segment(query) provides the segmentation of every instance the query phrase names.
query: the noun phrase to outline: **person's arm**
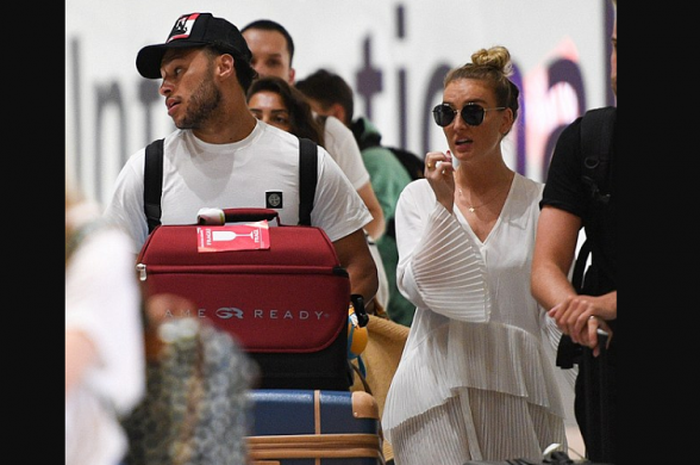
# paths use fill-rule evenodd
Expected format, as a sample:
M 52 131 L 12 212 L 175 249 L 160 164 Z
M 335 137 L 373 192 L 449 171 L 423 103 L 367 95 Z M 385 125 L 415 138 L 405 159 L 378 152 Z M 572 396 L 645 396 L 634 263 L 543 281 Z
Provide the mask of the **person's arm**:
M 78 329 L 71 329 L 65 331 L 65 392 L 67 397 L 74 386 L 76 386 L 90 367 L 97 362 L 97 354 L 95 346 L 87 335 L 82 331 Z
M 532 263 L 531 282 L 531 288 L 533 296 L 547 311 L 567 298 L 577 295 L 570 281 L 568 274 L 574 259 L 579 230 L 581 226 L 581 219 L 577 216 L 563 210 L 549 206 L 544 206 L 539 217 Z
M 105 219 L 118 225 L 124 230 L 128 232 L 132 239 L 134 254 L 138 254 L 142 245 L 145 241 L 149 232 L 143 205 L 144 185 L 144 177 L 143 170 L 145 155 L 145 148 L 141 148 L 136 154 L 131 156 L 118 174 L 112 195 L 108 200 L 102 215 Z
M 114 228 L 103 227 L 89 232 L 71 258 L 66 270 L 66 323 L 65 334 L 66 396 L 79 384 L 87 383 L 104 398 L 110 401 L 118 412 L 122 412 L 134 405 L 143 394 L 145 387 L 143 332 L 140 289 L 134 270 L 134 261 L 131 251 L 133 246 L 126 233 Z
M 358 294 L 362 295 L 367 306 L 368 313 L 372 313 L 371 304 L 378 288 L 378 282 L 376 266 L 368 247 L 363 229 L 360 229 L 344 237 L 333 242 L 338 257 L 341 264 L 347 271 L 350 277 L 351 289 L 351 294 Z
M 533 296 L 548 312 L 549 316 L 555 319 L 557 326 L 575 342 L 589 346 L 598 354 L 596 330 L 599 326 L 610 333 L 610 329 L 604 320 L 613 318 L 616 313 L 616 293 L 598 297 L 577 294 L 569 278 L 568 274 L 574 259 L 579 230 L 581 226 L 581 218 L 563 210 L 549 206 L 544 206 L 540 214 L 533 257 L 531 280 L 531 288 Z M 596 316 L 601 318 L 590 318 Z
M 384 234 L 386 227 L 386 221 L 380 204 L 377 198 L 370 181 L 361 186 L 357 191 L 373 217 L 372 221 L 365 226 L 365 229 L 371 238 L 375 241 L 379 239 Z
M 548 313 L 557 323 L 564 333 L 570 335 L 573 342 L 587 346 L 594 350 L 594 355 L 598 355 L 599 351 L 597 344 L 597 328 L 603 329 L 609 334 L 608 345 L 612 339 L 612 331 L 606 321 L 616 317 L 617 291 L 613 291 L 600 296 L 580 295 L 568 297 L 562 302 L 554 306 Z
M 370 212 L 373 218 L 364 228 L 373 240 L 377 240 L 384 234 L 386 226 L 383 212 L 370 181 L 370 175 L 364 164 L 360 149 L 351 130 L 343 122 L 330 115 L 324 122 L 324 147 L 335 161 L 361 198 L 363 202 Z
M 334 245 L 339 261 L 349 274 L 351 283 L 351 293 L 363 295 L 365 304 L 369 306 L 378 288 L 378 282 L 376 265 L 369 249 L 364 229 L 372 220 L 368 209 L 350 181 L 325 148 L 318 146 L 319 170 L 318 183 L 314 199 L 314 207 L 311 213 L 311 225 L 322 228 Z

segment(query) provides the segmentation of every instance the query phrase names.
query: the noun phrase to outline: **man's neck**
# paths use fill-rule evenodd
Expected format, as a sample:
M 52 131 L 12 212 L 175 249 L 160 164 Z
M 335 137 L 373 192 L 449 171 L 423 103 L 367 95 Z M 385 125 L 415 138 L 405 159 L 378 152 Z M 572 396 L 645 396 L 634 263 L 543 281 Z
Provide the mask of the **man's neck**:
M 242 140 L 251 134 L 257 122 L 256 118 L 246 109 L 246 112 L 241 112 L 228 118 L 222 119 L 203 128 L 193 129 L 192 132 L 196 137 L 204 142 L 212 144 L 224 144 L 237 142 Z

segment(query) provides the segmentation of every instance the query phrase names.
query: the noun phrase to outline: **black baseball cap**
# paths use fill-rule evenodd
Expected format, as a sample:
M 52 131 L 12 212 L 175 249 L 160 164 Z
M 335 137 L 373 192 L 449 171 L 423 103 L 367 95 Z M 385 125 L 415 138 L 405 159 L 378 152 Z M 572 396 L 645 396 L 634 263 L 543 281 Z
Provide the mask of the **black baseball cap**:
M 143 77 L 152 79 L 161 78 L 160 67 L 163 56 L 168 48 L 180 48 L 197 47 L 210 45 L 229 53 L 250 63 L 252 56 L 245 40 L 237 27 L 225 19 L 215 17 L 210 13 L 189 13 L 179 17 L 172 29 L 165 43 L 146 46 L 139 51 L 136 60 L 136 68 Z

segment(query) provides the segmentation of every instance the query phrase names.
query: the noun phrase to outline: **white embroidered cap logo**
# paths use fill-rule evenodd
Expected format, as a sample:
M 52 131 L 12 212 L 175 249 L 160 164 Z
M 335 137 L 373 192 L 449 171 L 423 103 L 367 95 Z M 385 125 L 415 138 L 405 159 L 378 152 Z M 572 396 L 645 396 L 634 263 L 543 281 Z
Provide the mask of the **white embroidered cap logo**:
M 199 13 L 195 13 L 195 14 L 184 16 L 178 19 L 174 28 L 167 42 L 180 39 L 188 38 L 195 22 L 199 15 Z

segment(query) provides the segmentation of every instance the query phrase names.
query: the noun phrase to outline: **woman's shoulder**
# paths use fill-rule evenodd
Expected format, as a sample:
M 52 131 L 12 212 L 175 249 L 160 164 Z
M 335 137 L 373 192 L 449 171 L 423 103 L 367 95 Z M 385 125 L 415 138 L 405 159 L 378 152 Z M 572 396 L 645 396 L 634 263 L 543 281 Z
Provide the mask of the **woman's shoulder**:
M 425 195 L 425 193 L 432 193 L 432 189 L 427 179 L 421 178 L 410 182 L 405 186 L 401 193 L 401 197 L 409 197 L 407 196 L 419 197 Z
M 404 187 L 399 197 L 398 203 L 403 204 L 402 208 L 417 209 L 431 209 L 434 205 L 436 201 L 435 195 L 427 179 L 421 179 L 413 180 Z
M 515 172 L 515 178 L 514 182 L 516 183 L 515 187 L 526 192 L 531 193 L 534 195 L 541 196 L 545 184 L 542 182 L 531 178 L 517 172 Z

